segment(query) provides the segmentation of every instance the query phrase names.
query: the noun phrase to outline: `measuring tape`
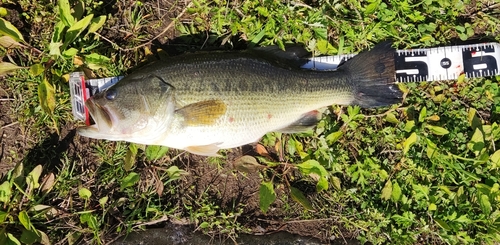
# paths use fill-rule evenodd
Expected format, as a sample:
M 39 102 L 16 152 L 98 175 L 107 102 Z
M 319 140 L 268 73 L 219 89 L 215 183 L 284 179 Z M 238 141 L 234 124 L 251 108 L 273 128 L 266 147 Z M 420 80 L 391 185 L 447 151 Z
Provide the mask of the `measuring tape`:
M 72 111 L 74 118 L 80 120 L 85 121 L 87 125 L 90 125 L 90 119 L 88 110 L 85 105 L 84 102 L 93 95 L 98 93 L 104 90 L 113 85 L 123 78 L 123 76 L 114 77 L 98 79 L 92 79 L 86 80 L 84 74 L 80 72 L 72 72 L 70 76 L 69 82 L 72 107 Z
M 422 49 L 397 50 L 394 55 L 396 71 L 396 82 L 416 82 L 429 81 L 452 80 L 456 79 L 462 74 L 469 78 L 500 75 L 499 67 L 500 57 L 500 43 L 484 43 L 480 44 L 452 46 Z M 333 70 L 337 68 L 340 63 L 355 56 L 353 53 L 348 55 L 326 56 L 310 58 L 312 59 L 301 67 L 307 69 L 326 70 Z
M 451 46 L 423 49 L 395 50 L 394 56 L 396 71 L 395 77 L 397 82 L 416 82 L 429 81 L 452 80 L 456 79 L 462 74 L 469 78 L 493 76 L 500 75 L 499 67 L 500 57 L 500 43 L 483 43 L 481 44 Z M 119 81 L 123 76 L 107 78 L 85 80 L 83 73 L 76 72 L 71 74 L 69 82 L 72 106 L 72 111 L 75 118 L 84 121 L 90 126 L 90 120 L 88 111 L 83 102 L 93 95 L 102 91 Z M 343 62 L 355 56 L 357 54 L 345 54 L 347 55 L 325 56 L 310 58 L 301 68 L 307 69 L 324 70 L 334 70 Z

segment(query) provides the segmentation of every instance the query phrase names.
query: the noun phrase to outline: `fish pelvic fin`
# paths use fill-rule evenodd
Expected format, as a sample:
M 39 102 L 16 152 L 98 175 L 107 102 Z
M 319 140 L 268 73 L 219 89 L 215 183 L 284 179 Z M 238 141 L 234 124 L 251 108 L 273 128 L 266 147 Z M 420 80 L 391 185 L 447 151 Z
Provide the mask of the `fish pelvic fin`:
M 347 73 L 349 78 L 354 84 L 354 100 L 351 104 L 363 107 L 372 107 L 385 106 L 401 102 L 403 95 L 396 82 L 395 59 L 394 60 L 395 51 L 390 40 L 378 44 L 371 50 L 360 53 L 340 66 L 339 69 Z
M 220 149 L 218 146 L 219 145 L 215 143 L 213 144 L 208 145 L 190 146 L 185 148 L 185 150 L 191 153 L 192 153 L 204 156 L 213 156 L 218 157 L 222 156 L 217 153 Z
M 321 118 L 321 114 L 319 111 L 315 110 L 314 111 L 308 112 L 302 115 L 302 117 L 296 121 L 289 125 L 284 128 L 277 130 L 278 132 L 287 133 L 297 133 L 304 132 L 312 128 L 318 123 Z
M 227 109 L 226 105 L 223 101 L 219 100 L 207 100 L 187 105 L 177 110 L 176 113 L 180 114 L 183 117 L 185 126 L 194 126 L 213 125 L 216 121 L 218 119 L 225 114 Z

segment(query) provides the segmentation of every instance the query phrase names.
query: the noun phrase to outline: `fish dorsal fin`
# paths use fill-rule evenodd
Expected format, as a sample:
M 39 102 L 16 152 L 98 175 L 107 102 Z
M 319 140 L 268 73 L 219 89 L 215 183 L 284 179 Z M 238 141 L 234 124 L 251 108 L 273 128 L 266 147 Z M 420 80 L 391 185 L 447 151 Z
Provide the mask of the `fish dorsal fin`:
M 208 100 L 186 105 L 175 112 L 183 117 L 185 126 L 194 126 L 213 125 L 220 117 L 224 115 L 227 109 L 225 103 L 221 100 Z
M 220 155 L 216 153 L 221 149 L 219 148 L 217 143 L 215 143 L 213 144 L 208 145 L 192 146 L 186 147 L 185 150 L 192 153 L 205 156 L 215 156 L 219 157 Z
M 315 110 L 310 112 L 303 114 L 301 118 L 286 127 L 279 130 L 277 131 L 284 133 L 297 133 L 304 132 L 315 126 L 318 123 L 321 118 L 321 114 L 319 111 Z
M 310 52 L 309 52 L 301 46 L 297 45 L 287 45 L 284 50 L 283 50 L 277 46 L 272 46 L 258 47 L 251 49 L 251 53 L 252 52 L 267 60 L 277 64 L 283 66 L 294 68 L 299 68 L 308 62 L 307 58 L 311 56 Z

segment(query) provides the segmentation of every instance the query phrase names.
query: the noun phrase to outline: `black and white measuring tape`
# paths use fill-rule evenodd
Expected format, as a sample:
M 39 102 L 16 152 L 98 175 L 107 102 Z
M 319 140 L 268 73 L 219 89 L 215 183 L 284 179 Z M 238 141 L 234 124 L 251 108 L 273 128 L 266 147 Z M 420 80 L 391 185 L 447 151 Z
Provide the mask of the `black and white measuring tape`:
M 396 68 L 396 82 L 416 82 L 429 81 L 452 80 L 456 79 L 462 74 L 470 78 L 500 75 L 499 67 L 500 57 L 500 43 L 483 43 L 470 45 L 450 46 L 422 49 L 397 50 L 394 55 Z M 349 59 L 355 56 L 353 53 L 348 55 L 326 56 L 312 58 L 309 62 L 302 66 L 302 68 L 323 70 L 328 69 L 336 69 L 339 64 L 345 59 Z
M 500 59 L 500 43 L 484 43 L 470 45 L 450 46 L 422 49 L 397 50 L 394 55 L 395 60 L 396 72 L 395 76 L 397 82 L 416 82 L 429 81 L 452 80 L 456 79 L 462 74 L 469 78 L 493 76 L 500 75 L 499 65 Z M 109 87 L 119 81 L 124 76 L 107 78 L 86 80 L 82 73 L 75 72 L 70 75 L 70 88 L 73 114 L 76 119 L 82 120 L 89 124 L 90 120 L 88 111 L 83 102 L 91 96 Z M 337 68 L 340 63 L 355 56 L 355 54 L 346 54 L 348 55 L 324 56 L 312 58 L 301 67 L 305 69 L 328 70 L 333 70 Z

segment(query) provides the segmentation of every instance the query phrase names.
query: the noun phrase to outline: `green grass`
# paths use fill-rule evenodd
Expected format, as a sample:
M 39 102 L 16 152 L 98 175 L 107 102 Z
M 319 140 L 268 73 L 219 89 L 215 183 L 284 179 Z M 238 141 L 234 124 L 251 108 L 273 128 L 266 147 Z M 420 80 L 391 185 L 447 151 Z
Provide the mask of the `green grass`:
M 142 147 L 120 142 L 92 142 L 71 151 L 54 138 L 72 121 L 66 74 L 79 69 L 99 77 L 122 74 L 146 60 L 155 59 L 145 56 L 152 52 L 162 58 L 164 53 L 141 45 L 154 37 L 147 29 L 165 27 L 170 20 L 158 21 L 150 16 L 158 15 L 155 5 L 147 2 L 121 6 L 123 13 L 117 17 L 109 12 L 110 6 L 92 1 L 71 1 L 67 9 L 49 1 L 2 1 L 23 10 L 18 16 L 26 27 L 0 35 L 11 36 L 21 47 L 0 47 L 3 61 L 32 69 L 18 69 L 5 78 L 4 88 L 14 97 L 11 114 L 29 139 L 28 148 L 30 154 L 11 154 L 11 161 L 17 166 L 0 180 L 0 244 L 45 242 L 86 243 L 102 244 L 117 235 L 136 230 L 142 223 L 166 218 L 190 220 L 206 233 L 233 236 L 250 229 L 241 217 L 245 206 L 240 204 L 234 207 L 220 205 L 211 193 L 218 190 L 208 189 L 194 200 L 191 192 L 180 189 L 185 173 L 172 163 L 185 160 L 184 154 L 157 147 Z M 271 149 L 279 146 L 282 159 L 258 158 L 259 163 L 266 166 L 259 171 L 263 183 L 260 189 L 261 207 L 265 211 L 280 201 L 283 213 L 289 220 L 336 219 L 335 225 L 323 229 L 339 236 L 343 232 L 354 234 L 361 242 L 403 244 L 430 243 L 443 244 L 500 243 L 500 126 L 500 77 L 401 85 L 406 95 L 403 103 L 384 108 L 366 110 L 355 107 L 332 106 L 315 129 L 309 133 L 290 135 L 270 133 L 260 142 Z M 227 49 L 293 43 L 301 44 L 317 55 L 357 52 L 385 39 L 392 39 L 398 48 L 428 47 L 453 44 L 461 40 L 500 41 L 500 7 L 492 1 L 416 1 L 406 0 L 384 1 L 256 1 L 197 0 L 186 6 L 170 6 L 170 10 L 187 10 L 173 22 L 178 36 L 175 45 L 179 51 L 223 46 Z M 206 163 L 222 167 L 229 162 L 224 158 L 212 158 Z M 109 29 L 122 28 L 123 39 L 114 38 Z

